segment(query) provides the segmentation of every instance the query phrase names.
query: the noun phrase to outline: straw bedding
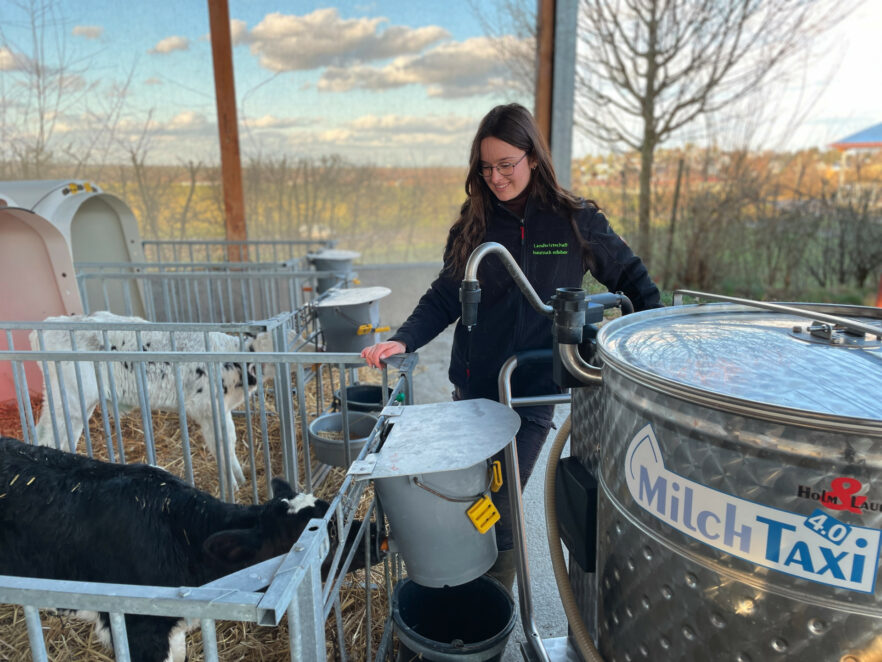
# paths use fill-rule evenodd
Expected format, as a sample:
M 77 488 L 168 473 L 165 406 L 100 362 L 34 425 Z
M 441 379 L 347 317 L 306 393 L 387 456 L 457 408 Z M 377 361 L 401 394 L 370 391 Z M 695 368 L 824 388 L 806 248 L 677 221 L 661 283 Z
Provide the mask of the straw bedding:
M 278 627 L 263 627 L 245 623 L 218 621 L 216 630 L 220 658 L 224 660 L 290 661 L 286 617 Z M 113 656 L 92 635 L 92 624 L 40 610 L 49 659 L 54 662 L 113 661 Z M 369 644 L 364 620 L 365 607 L 364 570 L 349 575 L 339 593 L 347 659 L 364 659 Z M 152 412 L 158 465 L 177 475 L 184 477 L 184 465 L 181 449 L 181 427 L 177 414 Z M 31 659 L 23 608 L 0 604 L 0 661 L 27 661 Z M 370 569 L 371 593 L 372 628 L 370 645 L 371 657 L 375 656 L 389 610 L 383 564 Z M 202 443 L 201 434 L 193 425 L 189 429 L 194 476 L 197 486 L 218 496 L 217 467 Z M 146 462 L 146 455 L 140 413 L 136 410 L 121 420 L 127 462 Z M 234 416 L 237 428 L 237 451 L 249 481 L 237 494 L 238 502 L 249 502 L 251 498 L 250 471 L 246 449 L 244 416 Z M 258 491 L 262 501 L 267 493 L 267 479 L 256 406 L 253 412 Z M 269 414 L 267 422 L 272 472 L 280 476 L 282 466 L 278 418 Z M 315 495 L 330 501 L 346 477 L 343 468 L 332 468 L 320 485 L 314 489 Z M 0 410 L 0 434 L 21 438 L 19 418 L 13 402 L 13 408 Z M 108 459 L 100 413 L 96 413 L 90 423 L 95 458 Z M 325 636 L 328 659 L 339 659 L 339 643 L 333 608 L 326 624 Z M 203 659 L 201 631 L 197 628 L 188 637 L 188 661 L 195 662 Z M 317 382 L 313 380 L 304 390 L 309 420 L 318 413 Z M 333 388 L 326 374 L 323 380 L 322 401 L 325 406 L 332 402 L 333 390 L 340 386 L 336 378 Z M 357 376 L 360 383 L 379 383 L 379 372 L 363 367 Z M 299 414 L 296 423 L 298 455 L 302 459 L 303 447 Z M 369 486 L 359 509 L 361 516 L 373 493 Z M 266 397 L 268 413 L 273 411 L 272 394 Z M 39 397 L 33 402 L 35 419 L 39 412 Z M 83 453 L 85 446 L 81 438 L 79 450 Z

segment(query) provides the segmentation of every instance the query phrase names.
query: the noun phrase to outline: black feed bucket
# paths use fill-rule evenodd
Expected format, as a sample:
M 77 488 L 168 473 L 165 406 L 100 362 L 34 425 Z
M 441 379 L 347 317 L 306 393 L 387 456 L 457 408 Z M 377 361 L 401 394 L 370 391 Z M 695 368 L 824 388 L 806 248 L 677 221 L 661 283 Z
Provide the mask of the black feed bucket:
M 496 662 L 501 660 L 508 638 L 515 624 L 516 613 L 513 598 L 500 582 L 485 574 L 472 581 L 455 587 L 435 588 L 425 587 L 405 578 L 394 589 L 392 616 L 399 641 L 397 662 L 409 662 L 418 660 L 476 662 Z
M 382 387 L 381 385 L 354 385 L 346 387 L 346 391 L 347 403 L 349 410 L 360 412 L 377 412 L 382 410 L 384 406 L 384 401 Z M 340 410 L 342 406 L 340 389 L 334 392 L 334 406 L 336 410 Z M 387 401 L 393 390 L 391 387 L 387 387 L 387 393 L 386 398 Z

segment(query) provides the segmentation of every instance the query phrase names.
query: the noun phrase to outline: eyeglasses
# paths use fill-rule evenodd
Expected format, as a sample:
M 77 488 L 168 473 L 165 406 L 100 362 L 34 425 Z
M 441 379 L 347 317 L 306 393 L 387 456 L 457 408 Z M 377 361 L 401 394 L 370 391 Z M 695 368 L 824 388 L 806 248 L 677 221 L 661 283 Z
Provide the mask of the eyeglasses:
M 501 176 L 510 176 L 513 172 L 515 167 L 528 155 L 526 151 L 518 160 L 512 163 L 508 162 L 500 163 L 494 166 L 492 165 L 482 165 L 477 168 L 482 177 L 486 178 L 490 178 L 494 169 L 498 171 Z

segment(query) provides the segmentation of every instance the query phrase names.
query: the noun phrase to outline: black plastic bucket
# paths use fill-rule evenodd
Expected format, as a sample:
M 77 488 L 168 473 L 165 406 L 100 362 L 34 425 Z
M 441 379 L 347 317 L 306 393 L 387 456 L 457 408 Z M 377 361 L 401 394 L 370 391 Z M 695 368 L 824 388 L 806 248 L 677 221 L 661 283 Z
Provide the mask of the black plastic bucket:
M 346 387 L 346 391 L 347 403 L 349 410 L 359 412 L 377 412 L 382 410 L 384 405 L 383 394 L 381 385 L 374 385 L 366 384 L 364 385 L 354 385 Z M 338 389 L 334 394 L 335 409 L 339 410 L 342 406 L 340 400 L 341 393 Z M 386 399 L 391 395 L 393 389 L 388 387 Z
M 515 606 L 511 595 L 500 582 L 485 574 L 472 581 L 455 587 L 432 588 L 419 585 L 409 579 L 403 579 L 394 589 L 392 617 L 399 642 L 397 662 L 424 660 L 439 662 L 497 662 L 501 659 L 516 618 Z

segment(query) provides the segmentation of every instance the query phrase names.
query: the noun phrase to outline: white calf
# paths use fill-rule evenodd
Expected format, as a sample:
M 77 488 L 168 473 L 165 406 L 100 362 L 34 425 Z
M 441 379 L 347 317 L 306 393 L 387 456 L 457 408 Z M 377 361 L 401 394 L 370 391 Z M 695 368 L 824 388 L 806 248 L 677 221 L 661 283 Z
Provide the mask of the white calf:
M 140 407 L 138 380 L 134 362 L 107 362 L 100 367 L 104 391 L 100 393 L 92 363 L 79 362 L 85 419 L 82 414 L 74 362 L 60 362 L 61 378 L 67 399 L 73 441 L 68 440 L 63 415 L 63 404 L 55 365 L 48 366 L 49 382 L 43 387 L 43 404 L 36 427 L 37 443 L 44 446 L 56 446 L 46 387 L 51 386 L 53 409 L 62 450 L 75 450 L 85 423 L 91 416 L 100 400 L 110 400 L 110 385 L 104 366 L 111 371 L 120 409 L 129 410 Z M 140 347 L 134 330 L 85 330 L 73 332 L 77 350 L 86 351 L 202 352 L 273 351 L 272 335 L 265 332 L 253 337 L 247 335 L 240 344 L 240 337 L 220 332 L 208 332 L 208 347 L 203 332 L 148 331 L 150 323 L 140 318 L 119 316 L 104 310 L 87 316 L 51 317 L 45 321 L 145 324 L 145 330 L 140 332 Z M 179 363 L 186 416 L 198 424 L 209 452 L 217 459 L 221 439 L 216 439 L 212 413 L 212 389 L 206 364 Z M 227 444 L 226 453 L 230 459 L 234 489 L 245 480 L 244 474 L 234 451 L 236 433 L 231 411 L 240 406 L 257 385 L 257 366 L 249 363 L 243 376 L 242 363 L 224 363 L 220 370 Z M 151 410 L 177 412 L 179 407 L 174 375 L 175 363 L 150 361 L 144 364 L 147 401 Z M 71 351 L 71 332 L 67 330 L 48 330 L 42 332 L 44 346 L 40 348 L 38 332 L 34 330 L 29 337 L 33 351 Z M 263 373 L 264 380 L 270 378 L 274 371 L 268 367 Z M 170 343 L 174 335 L 174 351 Z

